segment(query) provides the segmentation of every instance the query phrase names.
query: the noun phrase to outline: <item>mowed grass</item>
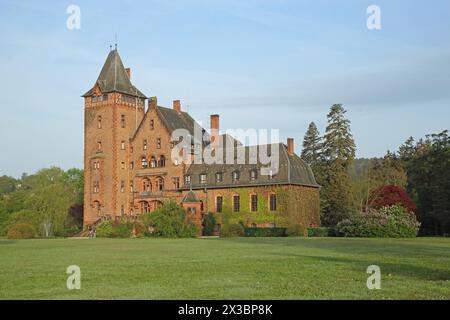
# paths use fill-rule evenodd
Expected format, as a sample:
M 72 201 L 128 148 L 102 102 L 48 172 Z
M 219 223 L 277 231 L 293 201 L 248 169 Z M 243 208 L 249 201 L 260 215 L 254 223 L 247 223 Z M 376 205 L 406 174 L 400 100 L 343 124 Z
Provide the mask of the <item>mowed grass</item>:
M 390 239 L 300 238 L 243 238 L 221 239 L 65 239 L 12 241 L 0 238 L 0 299 L 7 299 L 450 299 L 450 239 L 440 238 Z M 382 275 L 381 290 L 368 290 L 366 286 L 367 277 L 366 268 L 373 264 L 380 266 Z M 81 269 L 81 290 L 68 290 L 66 286 L 66 268 L 70 265 L 78 265 Z

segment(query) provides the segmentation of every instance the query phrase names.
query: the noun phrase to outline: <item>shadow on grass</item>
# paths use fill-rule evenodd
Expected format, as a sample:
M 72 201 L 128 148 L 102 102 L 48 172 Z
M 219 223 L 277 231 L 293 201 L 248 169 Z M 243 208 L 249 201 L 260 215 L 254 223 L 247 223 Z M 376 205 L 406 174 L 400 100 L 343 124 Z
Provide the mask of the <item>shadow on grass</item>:
M 281 256 L 290 256 L 305 259 L 305 258 L 322 262 L 350 266 L 352 270 L 366 272 L 366 268 L 370 265 L 378 265 L 381 269 L 382 276 L 392 275 L 396 276 L 413 277 L 419 279 L 431 281 L 443 281 L 450 280 L 450 270 L 445 270 L 422 266 L 420 266 L 402 263 L 397 263 L 382 261 L 378 261 L 374 258 L 367 257 L 366 259 L 356 259 L 341 257 L 322 256 L 318 255 L 318 256 L 298 254 L 288 253 L 270 253 L 270 255 Z
M 13 244 L 17 242 L 16 240 L 4 239 L 0 239 L 0 245 L 6 245 Z

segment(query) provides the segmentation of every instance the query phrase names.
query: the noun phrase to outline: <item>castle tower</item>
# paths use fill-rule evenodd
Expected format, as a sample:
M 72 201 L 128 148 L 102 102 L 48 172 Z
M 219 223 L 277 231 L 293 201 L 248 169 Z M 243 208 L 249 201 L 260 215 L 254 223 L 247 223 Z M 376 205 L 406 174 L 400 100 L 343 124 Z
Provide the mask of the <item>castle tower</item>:
M 130 140 L 144 116 L 146 96 L 131 83 L 131 69 L 125 69 L 117 50 L 111 50 L 93 87 L 83 95 L 84 101 L 85 120 L 84 137 L 84 161 L 85 175 L 84 198 L 84 224 L 89 225 L 101 218 L 114 219 L 129 213 L 132 208 L 132 193 L 128 192 L 131 187 L 130 182 L 130 155 L 133 151 L 130 146 Z

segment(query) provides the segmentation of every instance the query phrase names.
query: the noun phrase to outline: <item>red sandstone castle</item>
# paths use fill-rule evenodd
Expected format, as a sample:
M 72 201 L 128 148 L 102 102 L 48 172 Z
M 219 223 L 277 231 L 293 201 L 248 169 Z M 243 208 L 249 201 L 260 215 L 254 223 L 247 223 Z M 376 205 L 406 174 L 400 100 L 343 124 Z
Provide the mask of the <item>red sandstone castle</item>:
M 189 164 L 172 161 L 172 149 L 180 142 L 172 140 L 172 133 L 179 128 L 187 130 L 194 138 L 194 130 L 199 129 L 205 133 L 201 141 L 192 141 L 192 145 L 199 143 L 203 146 L 210 146 L 216 143 L 242 145 L 232 137 L 219 134 L 219 115 L 211 115 L 211 126 L 209 135 L 188 113 L 182 111 L 180 100 L 174 100 L 172 109 L 158 106 L 156 97 L 148 98 L 131 83 L 131 71 L 123 65 L 117 50 L 111 50 L 94 86 L 84 94 L 85 118 L 84 162 L 85 172 L 84 211 L 84 225 L 90 225 L 101 220 L 135 218 L 144 213 L 151 212 L 170 199 L 174 199 L 199 221 L 203 214 L 229 212 L 248 225 L 268 226 L 285 221 L 280 217 L 286 217 L 287 211 L 295 212 L 289 216 L 299 216 L 303 224 L 319 225 L 319 188 L 309 167 L 294 152 L 294 139 L 288 139 L 287 145 L 280 143 L 271 146 L 279 151 L 279 168 L 276 174 L 260 175 L 260 164 Z M 249 152 L 245 146 L 246 158 Z M 186 156 L 194 156 L 193 151 Z

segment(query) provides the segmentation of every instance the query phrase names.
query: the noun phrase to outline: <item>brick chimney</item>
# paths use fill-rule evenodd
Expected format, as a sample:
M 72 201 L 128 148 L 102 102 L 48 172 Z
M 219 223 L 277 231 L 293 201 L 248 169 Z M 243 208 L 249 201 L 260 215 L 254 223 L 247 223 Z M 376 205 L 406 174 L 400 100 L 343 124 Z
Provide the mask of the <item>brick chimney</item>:
M 211 136 L 211 140 L 212 146 L 218 146 L 219 140 L 219 115 L 217 114 L 212 114 L 210 117 L 210 124 Z
M 157 107 L 157 98 L 155 95 L 154 97 L 150 97 L 148 101 L 148 106 L 150 110 L 158 108 Z
M 180 100 L 173 100 L 173 109 L 176 110 L 179 114 L 181 111 L 181 104 Z
M 126 68 L 125 70 L 127 74 L 129 79 L 131 79 L 131 69 L 130 68 Z
M 294 139 L 292 138 L 288 138 L 287 141 L 287 150 L 290 155 L 294 154 Z

